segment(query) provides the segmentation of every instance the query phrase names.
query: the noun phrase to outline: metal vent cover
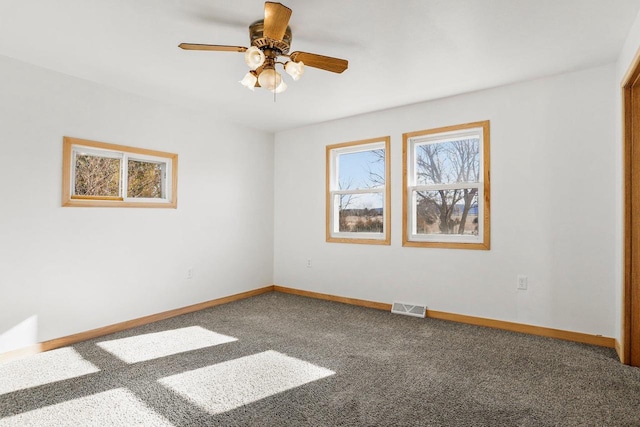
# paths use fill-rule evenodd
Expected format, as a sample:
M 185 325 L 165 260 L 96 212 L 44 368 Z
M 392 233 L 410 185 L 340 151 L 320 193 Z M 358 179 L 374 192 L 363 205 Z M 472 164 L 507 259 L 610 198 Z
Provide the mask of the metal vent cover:
M 392 305 L 391 312 L 396 314 L 400 314 L 418 317 L 422 318 L 426 317 L 426 305 L 408 304 L 409 303 L 394 302 Z

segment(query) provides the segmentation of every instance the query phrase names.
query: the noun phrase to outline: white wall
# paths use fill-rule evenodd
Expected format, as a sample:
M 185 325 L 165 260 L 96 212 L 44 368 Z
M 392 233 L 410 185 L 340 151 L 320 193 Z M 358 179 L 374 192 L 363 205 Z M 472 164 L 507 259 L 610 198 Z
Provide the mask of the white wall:
M 620 341 L 622 333 L 622 322 L 623 310 L 622 299 L 624 259 L 624 227 L 624 198 L 623 194 L 624 182 L 623 171 L 624 167 L 623 150 L 622 93 L 621 86 L 640 47 L 640 13 L 633 24 L 622 48 L 616 64 L 616 78 L 612 89 L 615 94 L 615 125 L 616 136 L 614 150 L 616 170 L 614 192 L 616 212 L 615 233 L 616 240 L 615 249 L 615 264 L 616 272 L 615 281 L 617 285 L 615 291 L 616 312 L 615 316 L 616 324 L 616 338 Z
M 616 200 L 612 190 L 617 183 L 614 120 L 614 91 L 615 67 L 611 65 L 578 72 L 335 121 L 276 134 L 275 157 L 275 215 L 274 282 L 279 285 L 342 296 L 385 302 L 400 301 L 426 303 L 430 309 L 614 337 L 616 270 L 614 259 Z M 491 251 L 483 251 L 401 247 L 402 133 L 487 119 L 491 121 Z M 325 145 L 387 135 L 391 135 L 392 199 L 392 245 L 388 246 L 325 243 Z M 529 291 L 516 291 L 516 275 L 529 276 Z M 306 268 L 306 259 L 312 259 L 312 268 Z
M 183 110 L 12 60 L 0 56 L 0 179 L 2 190 L 0 214 L 0 353 L 14 348 L 99 327 L 269 285 L 273 276 L 273 135 L 219 122 L 209 115 Z M 61 208 L 62 137 L 66 135 L 106 142 L 179 153 L 178 209 Z M 194 279 L 187 280 L 187 269 L 194 268 Z
M 273 136 L 217 121 L 215 117 L 176 108 L 5 58 L 0 56 L 0 176 L 4 188 L 0 212 L 0 353 L 14 348 L 275 283 L 301 289 L 384 302 L 399 300 L 426 303 L 431 309 L 619 337 L 621 262 L 621 166 L 619 81 L 640 43 L 640 23 L 636 21 L 618 64 L 282 132 L 276 135 L 274 183 Z M 401 136 L 403 132 L 487 119 L 491 120 L 492 250 L 485 252 L 401 247 Z M 64 135 L 179 153 L 179 209 L 60 208 L 62 139 Z M 392 136 L 392 243 L 390 247 L 325 243 L 324 222 L 325 145 L 387 135 Z M 529 275 L 529 291 L 516 290 L 516 274 Z M 194 279 L 185 279 L 188 268 L 194 268 Z

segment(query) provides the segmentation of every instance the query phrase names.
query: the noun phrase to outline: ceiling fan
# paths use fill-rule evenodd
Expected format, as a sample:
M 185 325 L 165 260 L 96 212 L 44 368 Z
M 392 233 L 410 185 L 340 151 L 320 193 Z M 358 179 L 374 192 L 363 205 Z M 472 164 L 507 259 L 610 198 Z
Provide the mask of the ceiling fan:
M 282 4 L 274 2 L 265 2 L 265 12 L 264 19 L 255 22 L 249 26 L 250 41 L 251 47 L 182 43 L 178 47 L 187 50 L 221 51 L 232 52 L 244 52 L 245 61 L 251 69 L 240 82 L 244 86 L 253 91 L 255 87 L 262 87 L 272 92 L 277 93 L 283 92 L 287 87 L 281 75 L 275 69 L 276 64 L 282 64 L 284 69 L 294 80 L 298 80 L 304 72 L 304 67 L 308 66 L 340 74 L 348 68 L 348 60 L 341 59 L 305 52 L 296 51 L 289 54 L 290 45 L 292 40 L 292 32 L 288 25 L 292 10 Z M 278 62 L 279 57 L 289 58 L 284 62 Z

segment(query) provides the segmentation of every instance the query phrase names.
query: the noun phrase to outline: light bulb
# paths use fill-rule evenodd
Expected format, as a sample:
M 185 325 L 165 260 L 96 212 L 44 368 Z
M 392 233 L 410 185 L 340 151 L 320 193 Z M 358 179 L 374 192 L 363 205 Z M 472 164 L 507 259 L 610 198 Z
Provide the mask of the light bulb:
M 252 91 L 254 91 L 255 86 L 257 79 L 257 78 L 252 72 L 248 72 L 244 77 L 239 83 L 241 84 Z
M 264 89 L 272 91 L 275 89 L 281 84 L 282 80 L 281 75 L 277 72 L 276 72 L 274 68 L 266 68 L 259 74 L 258 81 L 261 87 L 266 88 Z
M 287 88 L 287 86 L 283 79 L 276 89 L 272 90 L 272 92 L 276 93 L 276 94 L 284 92 Z
M 265 58 L 264 52 L 255 46 L 250 46 L 245 52 L 244 58 L 246 63 L 250 68 L 254 70 L 264 64 Z
M 285 65 L 285 70 L 293 79 L 295 81 L 299 80 L 302 75 L 304 72 L 304 64 L 301 60 L 300 62 L 288 61 Z

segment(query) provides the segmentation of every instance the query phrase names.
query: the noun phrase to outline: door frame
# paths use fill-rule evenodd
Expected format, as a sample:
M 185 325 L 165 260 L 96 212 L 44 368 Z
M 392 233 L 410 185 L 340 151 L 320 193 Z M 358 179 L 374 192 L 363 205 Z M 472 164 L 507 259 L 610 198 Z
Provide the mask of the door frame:
M 624 247 L 623 257 L 624 261 L 622 315 L 622 337 L 619 350 L 619 355 L 622 362 L 633 366 L 640 366 L 640 223 L 636 220 L 634 224 L 633 218 L 640 218 L 640 50 L 632 63 L 622 83 L 623 146 L 624 168 L 624 221 L 623 225 Z

